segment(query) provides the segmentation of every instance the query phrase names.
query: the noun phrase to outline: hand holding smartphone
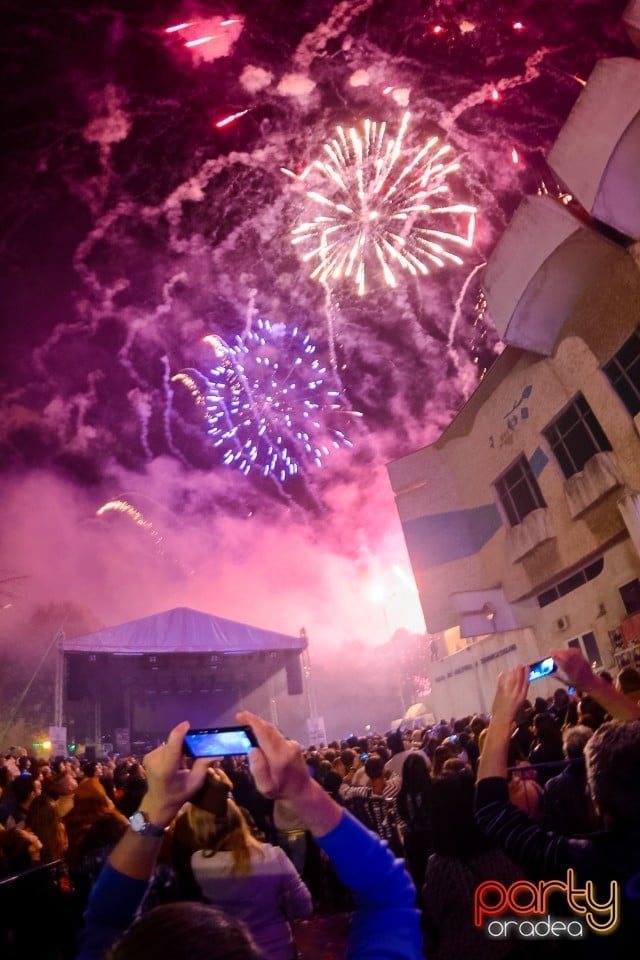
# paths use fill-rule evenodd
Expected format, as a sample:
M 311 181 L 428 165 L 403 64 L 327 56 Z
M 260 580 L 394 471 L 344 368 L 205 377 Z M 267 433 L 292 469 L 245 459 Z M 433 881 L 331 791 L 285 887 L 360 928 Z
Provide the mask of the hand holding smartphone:
M 528 681 L 530 682 L 555 674 L 556 679 L 561 683 L 569 687 L 570 681 L 562 668 L 561 668 L 553 657 L 547 657 L 539 661 L 535 662 L 529 665 Z
M 184 750 L 188 756 L 196 758 L 216 758 L 228 756 L 246 755 L 254 747 L 258 745 L 256 738 L 250 726 L 234 726 L 230 727 L 199 728 L 189 730 L 184 738 Z
M 533 663 L 529 666 L 528 681 L 531 682 L 540 679 L 557 671 L 557 665 L 552 657 L 548 657 Z

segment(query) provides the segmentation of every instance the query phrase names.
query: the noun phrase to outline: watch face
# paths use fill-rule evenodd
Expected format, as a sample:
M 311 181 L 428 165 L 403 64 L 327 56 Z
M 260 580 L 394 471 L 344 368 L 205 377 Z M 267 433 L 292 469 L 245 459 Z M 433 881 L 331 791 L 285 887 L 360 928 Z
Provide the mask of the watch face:
M 131 829 L 139 835 L 157 838 L 164 837 L 165 829 L 150 823 L 147 818 L 146 814 L 140 811 L 136 811 L 129 819 Z
M 129 818 L 129 821 L 132 829 L 136 832 L 141 832 L 145 829 L 146 821 L 144 816 L 141 812 L 137 811 Z

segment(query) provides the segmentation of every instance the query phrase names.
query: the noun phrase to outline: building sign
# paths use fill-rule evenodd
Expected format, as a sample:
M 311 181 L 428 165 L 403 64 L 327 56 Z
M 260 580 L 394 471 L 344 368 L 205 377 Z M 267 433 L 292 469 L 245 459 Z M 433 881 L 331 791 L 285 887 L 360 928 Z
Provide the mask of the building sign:
M 317 746 L 318 744 L 322 743 L 326 745 L 327 739 L 325 725 L 323 717 L 315 717 L 311 718 L 308 718 L 306 722 L 308 738 L 308 744 Z
M 51 757 L 67 756 L 67 730 L 66 726 L 49 726 L 49 739 L 51 743 Z
M 131 752 L 130 731 L 128 727 L 123 728 L 115 728 L 114 733 L 114 741 L 115 753 L 121 756 L 128 756 Z
M 506 430 L 502 431 L 499 437 L 489 436 L 489 448 L 500 448 L 513 443 L 513 434 L 519 422 L 529 419 L 529 408 L 524 402 L 530 397 L 533 390 L 533 385 L 526 385 L 522 391 L 520 398 L 515 402 L 510 410 L 503 416 L 503 420 L 506 421 Z

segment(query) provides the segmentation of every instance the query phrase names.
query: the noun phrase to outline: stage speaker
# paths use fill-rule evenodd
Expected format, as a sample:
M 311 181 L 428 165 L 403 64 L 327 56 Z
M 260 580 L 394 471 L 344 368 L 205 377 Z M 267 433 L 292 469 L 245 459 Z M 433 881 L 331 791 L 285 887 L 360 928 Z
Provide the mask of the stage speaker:
M 301 661 L 299 655 L 288 657 L 285 665 L 287 684 L 287 691 L 289 695 L 299 695 L 303 693 L 303 678 Z
M 83 699 L 86 694 L 86 679 L 84 670 L 82 656 L 72 654 L 66 656 L 66 696 L 69 701 L 79 701 Z
M 85 749 L 84 757 L 86 761 L 91 762 L 95 762 L 96 758 L 96 746 L 88 744 Z
M 82 653 L 71 653 L 66 655 L 66 698 L 71 701 L 76 701 L 98 697 L 107 681 L 108 658 L 105 654 Z

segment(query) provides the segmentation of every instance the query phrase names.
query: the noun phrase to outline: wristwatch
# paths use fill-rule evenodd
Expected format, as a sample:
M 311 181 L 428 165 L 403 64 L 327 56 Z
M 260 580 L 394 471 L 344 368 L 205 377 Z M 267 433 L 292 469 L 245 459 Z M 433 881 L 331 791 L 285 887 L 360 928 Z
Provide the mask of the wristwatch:
M 164 836 L 166 829 L 155 825 L 149 822 L 147 814 L 142 811 L 138 810 L 129 817 L 129 821 L 132 831 L 141 836 L 146 836 L 154 838 L 160 838 Z

